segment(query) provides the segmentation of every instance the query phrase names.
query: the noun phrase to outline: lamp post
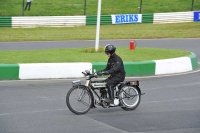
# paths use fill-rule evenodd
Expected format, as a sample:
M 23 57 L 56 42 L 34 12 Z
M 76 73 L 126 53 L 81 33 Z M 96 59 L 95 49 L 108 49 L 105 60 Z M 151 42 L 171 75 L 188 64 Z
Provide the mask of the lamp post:
M 98 0 L 98 6 L 97 19 L 96 32 L 96 36 L 95 49 L 97 51 L 99 47 L 99 42 L 100 28 L 100 23 L 101 9 L 101 0 Z

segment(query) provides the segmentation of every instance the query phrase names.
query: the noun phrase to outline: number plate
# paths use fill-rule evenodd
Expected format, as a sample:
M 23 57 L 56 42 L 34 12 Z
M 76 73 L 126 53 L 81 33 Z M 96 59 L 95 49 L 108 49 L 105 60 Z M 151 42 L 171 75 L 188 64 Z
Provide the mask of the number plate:
M 129 80 L 128 85 L 132 86 L 136 86 L 134 85 L 139 86 L 139 81 L 130 81 Z
M 85 86 L 89 86 L 90 81 L 86 81 L 86 82 Z
M 79 80 L 75 80 L 77 81 L 72 81 L 72 86 L 74 86 L 81 85 L 81 81 Z

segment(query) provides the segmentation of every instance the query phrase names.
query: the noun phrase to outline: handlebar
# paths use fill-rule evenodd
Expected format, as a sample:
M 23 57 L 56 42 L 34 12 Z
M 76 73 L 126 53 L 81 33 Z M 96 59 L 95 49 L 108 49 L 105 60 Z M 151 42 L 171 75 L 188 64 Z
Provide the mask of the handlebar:
M 84 72 L 81 73 L 85 75 L 83 76 L 87 76 L 88 75 Z
M 84 74 L 85 78 L 87 76 L 89 76 L 89 79 L 93 78 L 97 78 L 97 76 L 98 76 L 96 72 L 93 74 L 89 73 L 91 72 L 87 70 L 84 72 L 81 73 Z
M 95 78 L 97 78 L 97 76 L 108 75 L 107 73 L 103 71 L 99 72 L 94 72 L 96 73 L 91 74 L 89 70 L 85 70 L 85 71 L 81 73 L 86 77 L 88 76 L 88 79 Z

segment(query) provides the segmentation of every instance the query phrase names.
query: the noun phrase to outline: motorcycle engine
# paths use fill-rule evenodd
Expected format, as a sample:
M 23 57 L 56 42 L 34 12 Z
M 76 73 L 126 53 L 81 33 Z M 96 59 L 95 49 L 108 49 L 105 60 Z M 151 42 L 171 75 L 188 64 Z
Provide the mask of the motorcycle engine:
M 101 89 L 100 88 L 101 98 L 107 98 L 107 92 L 105 88 Z

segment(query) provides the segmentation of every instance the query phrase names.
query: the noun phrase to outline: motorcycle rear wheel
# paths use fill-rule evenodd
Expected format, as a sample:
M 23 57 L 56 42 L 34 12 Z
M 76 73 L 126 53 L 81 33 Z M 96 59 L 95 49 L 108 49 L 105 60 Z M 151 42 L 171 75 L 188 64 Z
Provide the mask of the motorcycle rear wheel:
M 136 109 L 139 105 L 141 100 L 141 96 L 137 89 L 135 87 L 129 86 L 124 86 L 121 90 L 119 97 L 120 95 L 120 101 L 123 106 L 124 107 L 120 107 L 123 109 L 127 111 L 130 111 Z

